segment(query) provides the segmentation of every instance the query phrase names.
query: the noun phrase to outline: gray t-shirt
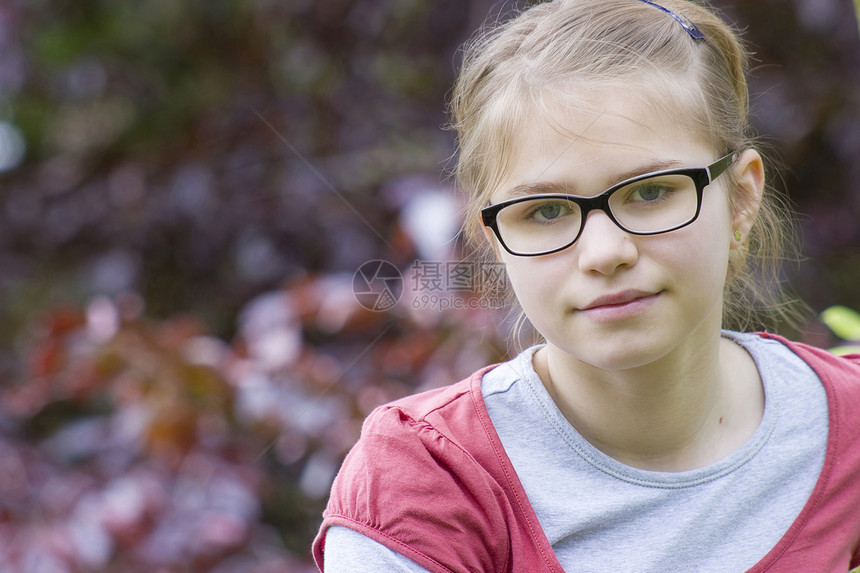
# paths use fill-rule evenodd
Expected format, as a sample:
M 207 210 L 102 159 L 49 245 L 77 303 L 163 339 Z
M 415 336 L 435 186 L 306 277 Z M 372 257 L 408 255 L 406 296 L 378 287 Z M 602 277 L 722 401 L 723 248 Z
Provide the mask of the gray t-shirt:
M 815 373 L 781 343 L 752 335 L 724 332 L 751 354 L 759 369 L 765 392 L 765 411 L 759 427 L 747 443 L 727 457 L 704 468 L 682 472 L 652 472 L 627 466 L 600 452 L 577 433 L 554 404 L 531 365 L 536 346 L 485 374 L 482 389 L 489 415 L 559 561 L 567 571 L 745 571 L 763 557 L 786 532 L 810 496 L 823 464 L 828 433 L 828 410 L 825 392 Z M 360 534 L 343 527 L 331 527 L 326 534 L 325 572 L 427 571 L 409 559 Z

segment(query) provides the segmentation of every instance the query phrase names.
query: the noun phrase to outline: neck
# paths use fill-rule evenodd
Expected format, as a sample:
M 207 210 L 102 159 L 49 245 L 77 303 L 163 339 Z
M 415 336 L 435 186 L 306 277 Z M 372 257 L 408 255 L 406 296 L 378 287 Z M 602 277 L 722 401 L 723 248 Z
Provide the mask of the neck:
M 764 397 L 757 370 L 750 356 L 733 342 L 722 339 L 716 330 L 713 343 L 698 345 L 695 354 L 680 348 L 655 363 L 625 370 L 607 371 L 586 364 L 549 345 L 535 354 L 535 368 L 562 413 L 583 437 L 606 454 L 627 465 L 655 471 L 683 471 L 705 466 L 728 455 L 743 444 L 755 432 L 763 412 Z

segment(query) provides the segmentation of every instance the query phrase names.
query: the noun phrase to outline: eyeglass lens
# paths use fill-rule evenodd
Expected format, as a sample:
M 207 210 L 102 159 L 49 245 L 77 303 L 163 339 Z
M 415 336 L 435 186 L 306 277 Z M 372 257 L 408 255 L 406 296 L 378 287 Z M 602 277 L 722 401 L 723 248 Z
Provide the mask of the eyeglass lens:
M 616 190 L 609 197 L 609 209 L 617 224 L 626 231 L 637 233 L 656 233 L 673 229 L 688 223 L 695 217 L 698 207 L 698 195 L 695 182 L 690 176 L 679 174 L 667 174 L 639 180 Z M 523 254 L 542 253 L 562 248 L 571 243 L 578 235 L 584 219 L 581 206 L 573 200 L 561 197 L 538 196 L 533 199 L 517 202 L 502 209 L 497 215 L 497 225 L 503 241 L 512 251 Z

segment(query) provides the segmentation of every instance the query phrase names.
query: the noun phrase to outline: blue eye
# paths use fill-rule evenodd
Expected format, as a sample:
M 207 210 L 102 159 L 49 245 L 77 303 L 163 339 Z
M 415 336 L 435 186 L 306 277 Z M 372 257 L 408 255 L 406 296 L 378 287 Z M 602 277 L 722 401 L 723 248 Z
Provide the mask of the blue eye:
M 665 197 L 673 191 L 669 186 L 652 182 L 648 182 L 634 188 L 628 195 L 628 201 L 646 202 L 644 203 L 659 201 Z
M 523 214 L 523 218 L 526 222 L 530 222 L 544 224 L 550 224 L 568 215 L 572 212 L 572 204 L 566 201 L 560 200 L 538 200 L 527 209 Z
M 563 211 L 562 205 L 558 203 L 552 203 L 539 206 L 533 213 L 533 217 L 538 220 L 549 221 L 557 218 L 562 215 Z

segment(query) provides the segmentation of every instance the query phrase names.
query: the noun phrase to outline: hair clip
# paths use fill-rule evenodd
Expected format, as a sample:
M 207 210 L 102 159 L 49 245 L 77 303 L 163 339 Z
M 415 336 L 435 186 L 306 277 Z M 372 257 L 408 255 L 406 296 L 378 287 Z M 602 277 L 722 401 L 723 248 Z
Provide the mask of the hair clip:
M 654 2 L 647 0 L 638 0 L 655 7 L 668 14 L 679 23 L 688 33 L 694 40 L 703 40 L 704 36 L 692 22 L 683 16 L 675 13 L 668 9 Z

